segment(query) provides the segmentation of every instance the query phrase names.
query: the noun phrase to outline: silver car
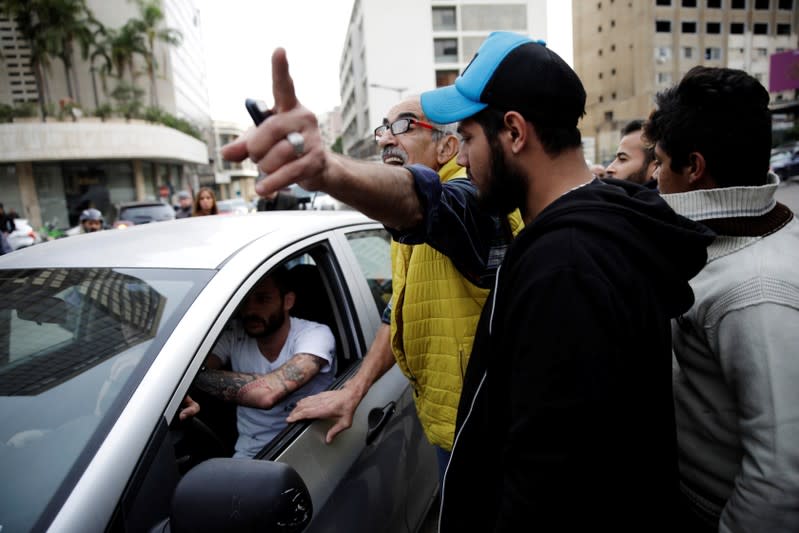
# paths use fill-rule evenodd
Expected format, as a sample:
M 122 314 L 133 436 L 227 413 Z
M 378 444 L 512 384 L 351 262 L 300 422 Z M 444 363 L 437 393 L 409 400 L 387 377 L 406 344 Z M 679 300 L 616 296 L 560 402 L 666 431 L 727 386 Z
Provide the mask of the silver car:
M 389 236 L 380 225 L 355 212 L 314 213 L 295 211 L 255 214 L 247 217 L 199 217 L 133 227 L 126 231 L 103 231 L 45 243 L 0 257 L 0 528 L 3 533 L 21 531 L 312 531 L 383 532 L 417 531 L 435 497 L 438 483 L 435 454 L 421 432 L 408 383 L 395 366 L 374 385 L 357 410 L 352 426 L 328 446 L 323 440 L 331 422 L 318 420 L 290 425 L 252 459 L 224 458 L 235 425 L 228 405 L 203 403 L 200 415 L 188 422 L 177 421 L 180 406 L 205 358 L 251 287 L 279 264 L 305 275 L 293 314 L 329 324 L 337 340 L 338 388 L 356 371 L 379 325 L 379 313 L 390 297 Z

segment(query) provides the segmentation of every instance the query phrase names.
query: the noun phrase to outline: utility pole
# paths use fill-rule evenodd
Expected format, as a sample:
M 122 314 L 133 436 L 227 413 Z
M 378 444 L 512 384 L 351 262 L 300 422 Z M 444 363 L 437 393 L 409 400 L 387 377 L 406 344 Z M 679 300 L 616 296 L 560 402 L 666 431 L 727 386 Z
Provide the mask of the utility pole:
M 373 88 L 377 88 L 382 89 L 393 91 L 397 93 L 398 100 L 402 100 L 404 94 L 408 89 L 404 87 L 400 87 L 388 86 L 380 84 L 375 83 L 371 83 L 369 86 Z

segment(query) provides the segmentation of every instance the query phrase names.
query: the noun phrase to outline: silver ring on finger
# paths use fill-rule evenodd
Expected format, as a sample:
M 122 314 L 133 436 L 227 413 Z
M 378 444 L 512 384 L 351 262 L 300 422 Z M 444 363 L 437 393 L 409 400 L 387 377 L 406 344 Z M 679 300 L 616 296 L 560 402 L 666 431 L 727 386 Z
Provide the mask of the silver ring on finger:
M 291 132 L 287 134 L 286 139 L 291 145 L 293 147 L 295 155 L 298 158 L 302 156 L 305 152 L 305 148 L 304 137 L 298 132 Z

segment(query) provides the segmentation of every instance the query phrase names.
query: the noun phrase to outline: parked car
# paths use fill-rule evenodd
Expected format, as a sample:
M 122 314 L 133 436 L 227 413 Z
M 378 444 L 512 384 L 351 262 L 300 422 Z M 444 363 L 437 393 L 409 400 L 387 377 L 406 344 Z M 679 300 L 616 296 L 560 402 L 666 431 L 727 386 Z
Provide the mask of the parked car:
M 312 201 L 312 209 L 317 210 L 351 210 L 352 208 L 326 193 L 319 191 L 314 193 Z
M 17 218 L 14 219 L 15 231 L 11 232 L 7 237 L 8 242 L 12 250 L 16 250 L 22 248 L 41 242 L 42 240 L 40 236 L 30 225 L 27 219 Z
M 380 315 L 390 294 L 390 237 L 381 225 L 356 212 L 316 213 L 290 211 L 253 214 L 247 217 L 202 217 L 145 225 L 130 232 L 104 231 L 48 242 L 0 257 L 0 466 L 0 525 L 4 531 L 301 531 L 416 531 L 434 500 L 438 485 L 437 460 L 418 423 L 409 384 L 396 366 L 375 383 L 356 411 L 352 426 L 328 445 L 323 439 L 331 423 L 320 420 L 291 424 L 252 459 L 229 459 L 214 451 L 235 437 L 235 415 L 229 404 L 201 402 L 200 414 L 186 423 L 178 420 L 179 409 L 207 355 L 256 281 L 282 264 L 305 275 L 298 286 L 294 315 L 329 324 L 336 338 L 337 376 L 332 388 L 338 388 L 356 372 L 380 323 Z
M 320 191 L 311 192 L 304 189 L 298 185 L 292 184 L 289 189 L 298 199 L 300 209 L 326 210 L 351 210 L 352 208 L 324 192 Z
M 799 176 L 799 146 L 792 149 L 778 149 L 772 150 L 770 161 L 771 170 L 779 176 L 781 180 L 786 180 L 790 178 Z
M 235 199 L 218 200 L 217 205 L 218 213 L 223 215 L 236 214 L 247 214 L 251 212 L 250 206 L 242 198 L 233 198 Z
M 122 228 L 133 225 L 139 225 L 154 222 L 160 222 L 175 219 L 175 211 L 173 206 L 157 201 L 138 201 L 121 203 L 118 207 L 117 218 L 113 225 L 114 228 Z

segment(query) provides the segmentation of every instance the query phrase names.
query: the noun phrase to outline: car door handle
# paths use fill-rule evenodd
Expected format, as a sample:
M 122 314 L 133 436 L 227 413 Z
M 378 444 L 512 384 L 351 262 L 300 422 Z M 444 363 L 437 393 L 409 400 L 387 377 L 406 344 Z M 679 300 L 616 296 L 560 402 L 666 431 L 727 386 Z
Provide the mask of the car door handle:
M 395 411 L 396 403 L 392 401 L 381 408 L 373 408 L 368 415 L 368 429 L 366 439 L 366 446 L 370 445 L 377 437 L 388 422 Z

